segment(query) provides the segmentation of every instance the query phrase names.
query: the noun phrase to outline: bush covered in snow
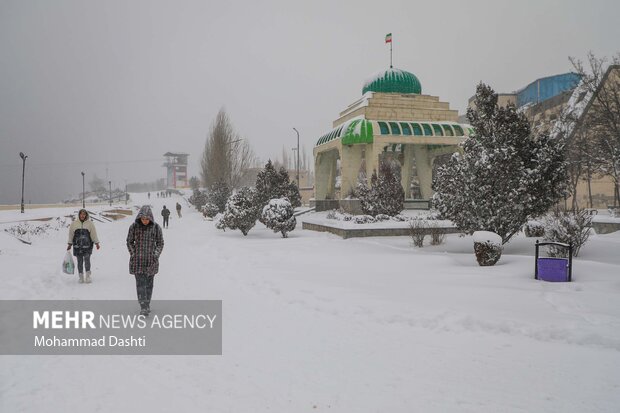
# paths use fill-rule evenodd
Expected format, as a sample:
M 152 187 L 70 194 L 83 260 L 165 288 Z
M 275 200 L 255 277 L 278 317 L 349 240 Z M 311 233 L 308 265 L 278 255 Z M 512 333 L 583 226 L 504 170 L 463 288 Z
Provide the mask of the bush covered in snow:
M 362 210 L 365 214 L 373 216 L 382 215 L 394 216 L 398 214 L 403 210 L 404 198 L 404 191 L 399 180 L 390 164 L 386 162 L 381 162 L 379 168 L 379 177 L 375 170 L 371 177 L 370 188 L 363 182 L 357 185 L 357 195 L 360 200 Z
M 587 210 L 567 211 L 563 211 L 557 208 L 544 217 L 544 225 L 545 229 L 544 238 L 545 241 L 559 242 L 573 245 L 573 256 L 577 257 L 581 248 L 587 241 L 589 237 L 591 224 L 593 216 L 589 214 Z M 548 246 L 548 255 L 551 257 L 567 257 L 567 249 Z
M 199 189 L 195 189 L 192 194 L 188 200 L 190 204 L 194 206 L 197 210 L 201 211 L 203 206 L 207 203 L 208 200 L 207 193 Z
M 497 94 L 488 86 L 479 84 L 475 98 L 475 109 L 468 109 L 467 115 L 476 134 L 466 139 L 462 145 L 463 153 L 457 153 L 444 165 L 438 168 L 434 186 L 433 204 L 444 218 L 452 220 L 459 229 L 469 234 L 479 230 L 493 231 L 501 236 L 503 244 L 508 242 L 513 235 L 519 232 L 529 218 L 542 215 L 566 193 L 567 181 L 564 140 L 543 135 L 536 136 L 532 133 L 529 122 L 523 114 L 517 112 L 514 106 L 500 107 L 497 103 Z
M 481 266 L 493 266 L 498 261 L 501 256 L 502 250 L 502 238 L 498 234 L 488 231 L 477 231 L 473 233 L 474 245 L 474 250 L 478 264 Z
M 10 226 L 4 229 L 4 231 L 22 240 L 30 242 L 33 237 L 40 237 L 48 235 L 50 233 L 66 229 L 71 225 L 71 219 L 67 217 L 57 217 L 49 221 L 43 222 L 32 221 L 30 222 L 21 222 Z
M 219 213 L 220 213 L 218 206 L 210 202 L 207 202 L 202 208 L 202 212 L 204 216 L 209 218 L 213 218 Z
M 538 221 L 529 221 L 524 225 L 523 229 L 526 236 L 527 237 L 543 237 L 545 232 L 545 227 L 543 223 Z
M 377 222 L 373 216 L 369 215 L 354 215 L 356 216 L 352 216 L 352 221 L 357 224 L 364 224 Z
M 424 240 L 427 234 L 428 230 L 426 223 L 423 220 L 413 219 L 409 221 L 410 237 L 411 235 L 413 245 L 416 247 L 422 248 L 424 244 Z
M 262 215 L 262 221 L 267 228 L 271 229 L 275 232 L 280 232 L 285 239 L 287 237 L 287 233 L 293 231 L 296 226 L 296 219 L 294 215 L 294 209 L 290 202 L 287 198 L 281 198 L 279 199 L 273 199 L 263 208 Z
M 223 213 L 219 217 L 216 222 L 216 228 L 224 230 L 227 228 L 232 229 L 239 229 L 245 237 L 251 228 L 253 228 L 258 218 L 259 212 L 256 202 L 256 192 L 253 188 L 244 187 L 230 197 L 227 202 Z

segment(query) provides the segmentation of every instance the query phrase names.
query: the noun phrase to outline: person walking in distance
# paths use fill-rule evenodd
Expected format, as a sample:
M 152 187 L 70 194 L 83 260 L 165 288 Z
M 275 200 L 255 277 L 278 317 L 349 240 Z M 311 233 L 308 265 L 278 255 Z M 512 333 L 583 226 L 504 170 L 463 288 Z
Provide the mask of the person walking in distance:
M 163 228 L 168 228 L 169 224 L 169 220 L 170 210 L 166 208 L 165 204 L 162 209 L 161 214 L 163 218 Z
M 180 203 L 177 202 L 176 205 L 176 210 L 178 214 L 178 217 L 181 218 L 181 208 L 182 208 L 180 204 Z
M 98 251 L 100 246 L 96 230 L 92 221 L 90 220 L 88 212 L 84 209 L 80 209 L 78 213 L 78 219 L 73 221 L 69 229 L 68 243 L 67 250 L 70 250 L 73 246 L 73 255 L 77 257 L 79 283 L 91 283 L 91 266 L 90 257 L 95 244 Z M 86 270 L 86 277 L 84 277 L 84 270 Z
M 140 210 L 134 223 L 130 226 L 127 237 L 126 244 L 130 254 L 129 268 L 129 272 L 135 276 L 136 282 L 137 297 L 141 308 L 140 314 L 147 316 L 150 312 L 150 303 L 152 295 L 154 282 L 154 276 L 158 273 L 159 267 L 159 258 L 163 250 L 164 245 L 163 232 L 160 226 L 155 222 L 151 208 L 148 206 L 143 206 Z

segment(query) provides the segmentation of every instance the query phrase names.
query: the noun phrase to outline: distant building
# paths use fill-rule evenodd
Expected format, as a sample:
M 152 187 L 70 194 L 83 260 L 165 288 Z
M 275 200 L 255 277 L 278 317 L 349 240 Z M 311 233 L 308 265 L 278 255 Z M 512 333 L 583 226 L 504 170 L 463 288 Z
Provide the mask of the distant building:
M 187 171 L 188 159 L 189 154 L 183 153 L 176 153 L 168 152 L 163 155 L 166 159 L 164 164 L 162 166 L 167 168 L 166 184 L 167 188 L 184 188 L 189 187 L 189 180 Z
M 580 75 L 572 72 L 562 74 L 554 75 L 536 79 L 524 87 L 512 93 L 498 93 L 498 105 L 502 107 L 512 104 L 525 114 L 534 127 L 542 127 L 546 129 L 556 120 L 564 108 L 580 80 Z M 475 108 L 474 102 L 475 95 L 468 100 L 468 108 Z

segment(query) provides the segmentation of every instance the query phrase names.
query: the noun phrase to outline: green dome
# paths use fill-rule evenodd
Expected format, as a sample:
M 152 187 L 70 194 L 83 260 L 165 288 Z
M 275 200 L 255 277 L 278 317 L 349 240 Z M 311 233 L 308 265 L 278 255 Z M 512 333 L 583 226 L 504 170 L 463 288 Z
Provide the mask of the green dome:
M 390 69 L 380 72 L 365 82 L 362 94 L 370 91 L 375 92 L 388 93 L 421 94 L 421 85 L 417 77 L 412 73 L 398 69 L 390 68 Z

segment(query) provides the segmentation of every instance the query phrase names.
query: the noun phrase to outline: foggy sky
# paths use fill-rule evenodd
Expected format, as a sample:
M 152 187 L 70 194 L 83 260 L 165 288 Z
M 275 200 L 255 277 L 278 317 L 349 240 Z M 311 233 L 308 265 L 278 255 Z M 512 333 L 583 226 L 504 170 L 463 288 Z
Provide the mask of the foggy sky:
M 129 182 L 152 181 L 165 176 L 162 155 L 169 150 L 190 153 L 190 176 L 199 176 L 198 162 L 211 123 L 219 109 L 224 106 L 238 132 L 250 142 L 260 159 L 280 157 L 283 145 L 289 150 L 296 144 L 295 126 L 309 154 L 318 137 L 329 130 L 340 112 L 361 96 L 362 83 L 371 75 L 389 67 L 389 46 L 384 43 L 385 34 L 393 33 L 394 66 L 417 74 L 425 94 L 436 95 L 462 113 L 479 80 L 488 83 L 499 92 L 512 92 L 539 77 L 570 71 L 568 56 L 584 58 L 589 49 L 601 56 L 610 56 L 620 51 L 620 1 L 600 1 L 322 1 L 12 1 L 0 0 L 0 204 L 20 203 L 21 179 L 20 151 L 27 153 L 26 202 L 55 202 L 81 191 L 81 170 L 86 172 L 88 182 L 94 173 L 120 187 Z

